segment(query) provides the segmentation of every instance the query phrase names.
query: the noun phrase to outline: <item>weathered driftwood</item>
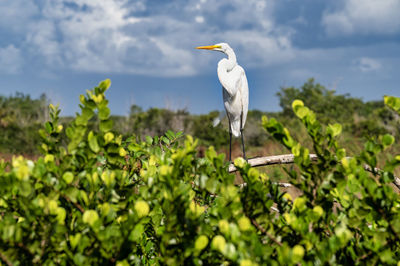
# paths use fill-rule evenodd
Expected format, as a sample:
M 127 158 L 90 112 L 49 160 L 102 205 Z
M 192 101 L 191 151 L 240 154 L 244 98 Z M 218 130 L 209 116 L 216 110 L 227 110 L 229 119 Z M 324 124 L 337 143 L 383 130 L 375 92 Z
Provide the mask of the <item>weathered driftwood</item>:
M 282 164 L 290 164 L 294 163 L 294 155 L 292 154 L 285 154 L 283 155 L 279 155 L 253 158 L 248 160 L 248 163 L 253 167 L 265 166 L 269 165 Z M 378 168 L 373 169 L 368 165 L 364 165 L 364 169 L 372 173 L 381 174 L 379 173 L 383 171 Z M 399 190 L 400 188 L 400 178 L 395 176 L 394 179 L 393 183 Z M 233 163 L 232 162 L 229 166 L 228 171 L 231 173 L 237 171 L 237 170 Z M 316 154 L 310 154 L 310 160 L 315 161 L 319 158 Z M 278 183 L 280 186 L 285 187 L 289 187 L 292 185 L 288 183 Z M 346 157 L 350 159 L 352 157 Z
M 280 164 L 290 164 L 294 163 L 294 155 L 292 154 L 283 154 L 285 155 L 281 155 L 269 156 L 252 158 L 248 160 L 248 163 L 253 167 L 265 166 L 269 165 Z M 231 173 L 237 171 L 237 170 L 233 163 L 232 162 L 229 166 L 229 172 Z M 318 156 L 314 154 L 310 154 L 310 159 L 313 160 L 317 160 Z

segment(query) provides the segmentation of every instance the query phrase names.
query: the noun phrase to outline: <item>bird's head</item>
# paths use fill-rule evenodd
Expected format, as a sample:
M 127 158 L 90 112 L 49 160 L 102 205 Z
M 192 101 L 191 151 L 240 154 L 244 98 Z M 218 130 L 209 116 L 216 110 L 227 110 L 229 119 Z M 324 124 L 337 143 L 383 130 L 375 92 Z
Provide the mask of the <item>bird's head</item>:
M 198 49 L 203 49 L 208 50 L 219 51 L 225 53 L 230 49 L 233 49 L 228 45 L 230 44 L 224 43 L 218 43 L 218 44 L 206 46 L 200 46 L 195 48 Z

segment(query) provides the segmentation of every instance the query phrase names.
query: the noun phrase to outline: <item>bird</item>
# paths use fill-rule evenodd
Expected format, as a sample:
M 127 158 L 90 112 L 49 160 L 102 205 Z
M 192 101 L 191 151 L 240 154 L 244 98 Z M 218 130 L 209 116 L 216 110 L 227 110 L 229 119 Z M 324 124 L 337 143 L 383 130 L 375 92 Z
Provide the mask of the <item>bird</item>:
M 217 72 L 219 80 L 222 86 L 224 107 L 226 111 L 229 122 L 229 161 L 231 161 L 232 141 L 232 135 L 236 137 L 241 137 L 243 157 L 246 159 L 243 131 L 247 116 L 248 111 L 249 95 L 248 83 L 245 71 L 237 62 L 236 55 L 233 49 L 226 43 L 217 43 L 219 44 L 204 46 L 199 46 L 195 49 L 202 49 L 216 51 L 224 53 L 227 57 L 218 62 Z

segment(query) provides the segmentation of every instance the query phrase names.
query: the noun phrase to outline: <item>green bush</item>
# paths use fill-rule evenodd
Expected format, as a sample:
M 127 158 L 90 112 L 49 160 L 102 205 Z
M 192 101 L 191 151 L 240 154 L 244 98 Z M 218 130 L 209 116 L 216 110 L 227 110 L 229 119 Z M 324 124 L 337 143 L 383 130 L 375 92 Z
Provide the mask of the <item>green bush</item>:
M 368 164 L 373 170 L 376 165 L 376 157 L 394 142 L 392 135 L 385 135 L 375 141 L 369 141 L 359 156 L 348 159 L 344 148 L 339 147 L 336 139 L 341 134 L 341 125 L 335 124 L 324 127 L 317 121 L 315 113 L 298 100 L 293 102 L 293 109 L 306 129 L 319 159 L 316 163 L 309 160 L 309 151 L 294 139 L 286 128 L 275 119 L 263 118 L 263 127 L 294 154 L 297 170 L 286 170 L 289 181 L 304 192 L 294 200 L 289 194 L 282 192 L 272 178 L 254 168 L 241 158 L 236 159 L 235 164 L 247 185 L 240 187 L 234 185 L 235 175 L 228 173 L 224 155 L 216 153 L 213 147 L 208 148 L 204 158 L 197 158 L 197 141 L 188 135 L 182 142 L 183 134 L 169 131 L 162 137 L 146 137 L 146 141 L 140 141 L 134 136 L 125 139 L 114 133 L 107 100 L 104 95 L 111 82 L 106 80 L 80 97 L 80 112 L 66 129 L 59 122 L 59 109 L 50 105 L 50 120 L 40 132 L 43 156 L 34 163 L 21 157 L 14 158 L 11 164 L 0 162 L 0 260 L 7 264 L 23 265 L 28 264 L 95 265 L 99 264 L 136 265 L 150 264 L 188 265 L 229 264 L 238 265 L 321 264 L 396 264 L 400 259 L 400 199 L 389 185 L 394 180 L 393 171 L 400 163 L 399 155 L 386 162 L 381 172 L 372 175 L 365 171 L 363 165 Z M 64 131 L 68 139 L 67 147 L 63 146 L 60 139 Z M 388 100 L 384 100 L 397 111 L 397 100 Z M 88 122 L 97 120 L 94 127 L 88 128 Z

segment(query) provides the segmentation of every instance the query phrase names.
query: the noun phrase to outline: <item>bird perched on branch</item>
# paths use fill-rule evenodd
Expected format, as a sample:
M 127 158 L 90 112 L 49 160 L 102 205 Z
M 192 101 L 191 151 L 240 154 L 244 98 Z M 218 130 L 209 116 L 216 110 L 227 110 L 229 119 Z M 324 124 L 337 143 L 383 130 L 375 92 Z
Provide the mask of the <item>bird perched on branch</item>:
M 243 156 L 246 160 L 243 130 L 246 121 L 248 109 L 248 83 L 244 69 L 237 63 L 236 56 L 232 48 L 226 43 L 220 43 L 215 45 L 195 47 L 198 49 L 204 49 L 222 52 L 228 56 L 219 61 L 217 71 L 219 80 L 222 86 L 223 92 L 223 99 L 229 122 L 229 161 L 231 161 L 231 152 L 232 134 L 236 137 L 241 136 Z

